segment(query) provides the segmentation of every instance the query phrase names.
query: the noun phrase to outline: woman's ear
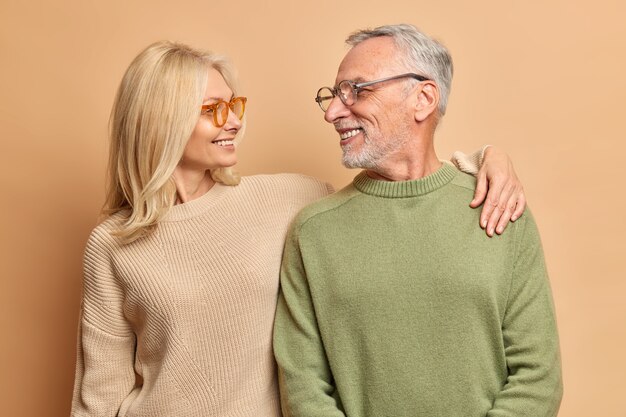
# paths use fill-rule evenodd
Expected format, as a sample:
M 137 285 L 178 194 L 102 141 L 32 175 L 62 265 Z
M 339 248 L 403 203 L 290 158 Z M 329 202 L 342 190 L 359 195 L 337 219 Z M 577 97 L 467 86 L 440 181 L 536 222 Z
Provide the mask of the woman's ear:
M 415 110 L 415 120 L 418 122 L 423 122 L 431 115 L 437 115 L 439 100 L 440 99 L 438 86 L 432 81 L 428 80 L 420 83 L 417 92 L 418 95 Z

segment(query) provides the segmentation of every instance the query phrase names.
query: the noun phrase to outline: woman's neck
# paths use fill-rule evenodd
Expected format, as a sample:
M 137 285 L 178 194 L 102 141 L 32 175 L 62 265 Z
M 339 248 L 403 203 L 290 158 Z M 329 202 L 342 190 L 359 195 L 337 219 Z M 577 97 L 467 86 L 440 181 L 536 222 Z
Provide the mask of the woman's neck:
M 214 186 L 215 182 L 212 178 L 209 171 L 195 171 L 182 169 L 181 167 L 177 167 L 174 172 L 173 177 L 177 192 L 176 204 L 185 203 L 196 199 L 204 195 Z

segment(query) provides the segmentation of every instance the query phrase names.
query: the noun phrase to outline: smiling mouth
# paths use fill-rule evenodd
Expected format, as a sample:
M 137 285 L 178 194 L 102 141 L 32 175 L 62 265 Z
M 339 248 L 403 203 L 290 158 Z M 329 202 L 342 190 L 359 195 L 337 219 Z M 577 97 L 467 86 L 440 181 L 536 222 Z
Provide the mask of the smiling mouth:
M 362 131 L 362 129 L 361 128 L 358 128 L 350 130 L 344 132 L 340 134 L 340 138 L 341 140 L 345 140 L 350 138 L 356 135 Z
M 234 145 L 234 140 L 230 139 L 231 140 L 217 140 L 213 142 L 215 144 L 222 147 Z

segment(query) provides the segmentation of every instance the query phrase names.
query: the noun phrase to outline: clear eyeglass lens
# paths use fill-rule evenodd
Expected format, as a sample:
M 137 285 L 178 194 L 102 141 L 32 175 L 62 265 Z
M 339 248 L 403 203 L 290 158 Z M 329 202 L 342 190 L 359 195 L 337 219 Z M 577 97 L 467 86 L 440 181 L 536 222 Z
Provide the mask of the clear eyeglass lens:
M 327 87 L 323 87 L 318 91 L 317 98 L 318 98 L 318 102 L 323 111 L 327 110 L 334 96 L 334 94 L 331 89 Z
M 217 120 L 217 124 L 218 126 L 222 126 L 225 124 L 228 117 L 228 104 L 222 101 L 218 101 L 216 111 Z
M 340 97 L 343 103 L 347 106 L 353 105 L 356 101 L 356 95 L 352 84 L 349 80 L 345 80 L 340 82 L 338 86 Z
M 237 117 L 237 118 L 241 119 L 243 115 L 244 105 L 242 100 L 238 99 L 237 99 L 232 102 L 230 107 L 233 112 Z

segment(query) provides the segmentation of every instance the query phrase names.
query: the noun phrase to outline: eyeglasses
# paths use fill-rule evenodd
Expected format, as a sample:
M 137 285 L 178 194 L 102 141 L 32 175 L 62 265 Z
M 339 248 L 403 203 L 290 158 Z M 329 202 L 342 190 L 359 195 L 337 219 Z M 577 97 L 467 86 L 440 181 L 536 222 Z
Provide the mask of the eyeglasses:
M 360 83 L 356 83 L 350 80 L 342 80 L 335 88 L 323 87 L 318 90 L 315 100 L 323 111 L 326 112 L 329 107 L 332 100 L 337 95 L 345 106 L 351 106 L 357 102 L 358 94 L 364 88 L 375 84 L 398 79 L 410 77 L 420 81 L 425 81 L 429 80 L 428 78 L 414 73 L 407 73 L 372 81 Z
M 237 118 L 241 120 L 245 111 L 245 106 L 247 101 L 247 97 L 234 97 L 228 102 L 219 99 L 216 103 L 201 106 L 201 114 L 205 114 L 209 116 L 212 116 L 213 122 L 216 127 L 220 127 L 224 126 L 228 118 L 229 110 L 233 112 Z

